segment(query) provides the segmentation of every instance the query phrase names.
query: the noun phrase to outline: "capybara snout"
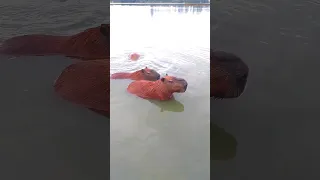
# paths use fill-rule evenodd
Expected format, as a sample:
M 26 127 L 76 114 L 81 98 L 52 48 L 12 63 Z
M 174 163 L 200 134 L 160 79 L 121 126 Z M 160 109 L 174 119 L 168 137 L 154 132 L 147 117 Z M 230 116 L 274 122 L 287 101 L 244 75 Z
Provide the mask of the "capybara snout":
M 187 81 L 184 80 L 184 93 L 187 89 L 188 85 Z
M 181 78 L 177 78 L 177 82 L 178 81 L 182 84 L 183 88 L 181 92 L 185 92 L 187 90 L 188 84 L 186 80 Z
M 243 60 L 234 54 L 222 51 L 216 51 L 210 50 L 210 60 L 211 58 L 210 65 L 210 96 L 212 97 L 224 99 L 222 98 L 237 98 L 243 93 L 246 86 L 249 73 L 249 68 Z

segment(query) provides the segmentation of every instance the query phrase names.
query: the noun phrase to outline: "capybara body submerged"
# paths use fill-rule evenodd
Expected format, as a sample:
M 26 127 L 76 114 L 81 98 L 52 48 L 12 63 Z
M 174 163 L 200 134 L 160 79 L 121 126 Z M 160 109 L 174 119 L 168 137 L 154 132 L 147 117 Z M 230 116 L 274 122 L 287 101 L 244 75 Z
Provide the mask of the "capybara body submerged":
M 93 61 L 82 61 L 72 64 L 65 68 L 56 81 L 55 80 L 54 87 L 55 91 L 64 99 L 74 103 L 82 105 L 88 108 L 105 115 L 109 114 L 109 109 L 110 105 L 109 100 L 110 89 L 109 68 L 109 62 L 102 60 L 95 60 Z
M 0 53 L 4 54 L 13 55 L 33 55 L 37 56 L 54 55 L 64 55 L 64 56 L 76 58 L 84 60 L 89 60 L 102 59 L 109 58 L 110 52 L 110 28 L 109 24 L 101 24 L 100 26 L 91 28 L 77 34 L 69 36 L 57 36 L 51 35 L 35 34 L 19 36 L 11 38 L 3 42 L 0 48 Z
M 63 98 L 71 102 L 82 105 L 102 115 L 109 116 L 110 82 L 109 66 L 110 56 L 110 24 L 101 24 L 100 26 L 91 28 L 77 34 L 68 36 L 59 36 L 38 34 L 19 36 L 4 41 L 0 47 L 0 53 L 5 54 L 22 56 L 23 55 L 35 55 L 39 56 L 52 55 L 61 55 L 89 61 L 83 61 L 77 62 L 65 68 L 54 84 L 55 91 Z M 211 86 L 210 96 L 216 98 L 237 98 L 242 94 L 246 86 L 249 70 L 248 66 L 238 57 L 233 54 L 221 51 L 210 51 L 210 88 Z M 168 100 L 172 98 L 174 92 L 181 93 L 186 91 L 188 84 L 186 80 L 171 76 L 166 76 L 160 79 L 160 75 L 156 71 L 146 68 L 133 73 L 115 73 L 110 79 L 129 79 L 136 80 L 128 86 L 127 91 L 142 98 L 160 100 Z
M 109 79 L 110 75 L 109 71 L 110 45 L 110 24 L 102 24 L 99 26 L 91 28 L 74 35 L 66 36 L 42 35 L 37 34 L 20 36 L 14 37 L 4 41 L 0 47 L 0 53 L 10 55 L 23 56 L 34 55 L 38 56 L 57 55 L 62 55 L 82 60 L 92 60 L 88 61 L 77 62 L 66 67 L 54 83 L 54 89 L 62 98 L 71 102 L 82 105 L 99 114 L 109 117 L 109 96 L 110 92 L 109 87 Z
M 143 69 L 139 70 L 132 73 L 124 72 L 115 73 L 111 75 L 111 79 L 123 79 L 140 80 L 145 80 L 154 81 L 160 79 L 160 74 L 154 70 L 147 67 L 146 67 Z
M 145 99 L 163 100 L 169 100 L 173 98 L 173 93 L 182 93 L 186 91 L 188 84 L 186 80 L 181 78 L 167 75 L 156 81 L 152 81 L 142 80 L 135 81 L 129 84 L 127 91 L 130 93 L 138 96 Z

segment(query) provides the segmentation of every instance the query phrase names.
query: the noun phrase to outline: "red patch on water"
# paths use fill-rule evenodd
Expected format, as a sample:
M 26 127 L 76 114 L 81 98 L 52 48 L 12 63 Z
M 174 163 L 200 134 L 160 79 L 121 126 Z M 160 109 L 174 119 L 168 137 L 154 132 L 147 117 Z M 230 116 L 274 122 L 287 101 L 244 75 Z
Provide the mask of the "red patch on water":
M 141 56 L 137 53 L 133 53 L 129 55 L 130 60 L 135 61 L 137 61 L 140 57 Z

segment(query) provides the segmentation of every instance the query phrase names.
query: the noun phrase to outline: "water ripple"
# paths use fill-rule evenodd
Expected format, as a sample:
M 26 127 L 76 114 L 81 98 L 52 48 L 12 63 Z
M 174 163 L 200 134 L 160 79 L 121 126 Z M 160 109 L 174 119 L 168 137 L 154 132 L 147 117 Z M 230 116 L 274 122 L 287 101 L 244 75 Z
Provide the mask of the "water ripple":
M 80 3 L 77 1 L 72 1 L 64 3 L 52 1 L 46 2 L 42 2 L 36 1 L 32 4 L 29 0 L 26 4 L 15 2 L 15 0 L 12 3 L 8 2 L 4 5 L 0 5 L 1 16 L 0 14 L 1 24 L 0 41 L 14 36 L 35 33 L 58 34 L 71 34 L 102 23 L 109 22 L 109 2 L 100 2 L 101 4 L 97 7 L 95 0 L 90 3 Z

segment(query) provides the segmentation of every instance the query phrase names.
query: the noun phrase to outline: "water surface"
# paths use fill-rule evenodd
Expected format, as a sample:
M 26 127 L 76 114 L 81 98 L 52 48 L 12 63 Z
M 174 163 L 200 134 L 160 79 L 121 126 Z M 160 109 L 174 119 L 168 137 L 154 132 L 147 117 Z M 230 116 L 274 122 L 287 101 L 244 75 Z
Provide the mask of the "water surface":
M 209 124 L 210 120 L 209 105 L 209 75 L 210 23 L 209 7 L 198 8 L 194 7 L 154 6 L 121 6 L 115 5 L 110 8 L 111 20 L 111 50 L 110 73 L 121 72 L 131 72 L 147 67 L 152 68 L 159 72 L 162 76 L 166 74 L 181 77 L 187 80 L 189 85 L 185 93 L 175 95 L 175 101 L 161 102 L 152 102 L 137 97 L 125 91 L 131 80 L 111 80 L 111 120 L 110 124 L 111 144 L 111 179 L 130 179 L 134 180 L 149 179 L 166 179 L 170 180 L 187 179 L 209 179 Z M 128 55 L 134 52 L 140 53 L 142 57 L 137 61 L 129 61 Z
M 32 179 L 37 180 L 69 180 L 73 179 L 82 180 L 94 179 L 99 180 L 105 180 L 109 178 L 109 151 L 108 136 L 109 120 L 80 106 L 67 102 L 55 94 L 52 85 L 63 69 L 73 62 L 71 59 L 59 56 L 43 57 L 21 57 L 13 58 L 5 56 L 0 56 L 0 80 L 2 85 L 0 92 L 1 106 L 0 120 L 0 179 L 7 180 Z M 100 24 L 108 22 L 109 16 L 109 2 L 97 0 L 88 2 L 68 1 L 64 3 L 49 0 L 39 1 L 33 0 L 27 1 L 12 0 L 1 2 L 0 9 L 1 13 L 0 18 L 1 25 L 0 38 L 0 43 L 5 39 L 19 35 L 39 33 L 50 34 L 61 34 L 65 35 L 77 33 Z
M 320 23 L 319 14 L 320 10 L 319 1 L 285 0 L 224 0 L 211 2 L 211 47 L 235 53 L 244 59 L 250 67 L 250 72 L 248 86 L 242 97 L 236 100 L 211 101 L 211 120 L 236 138 L 238 144 L 235 157 L 227 161 L 213 161 L 211 165 L 212 172 L 211 179 L 237 180 L 242 179 L 248 180 L 295 179 L 320 179 L 319 166 L 320 157 L 319 152 L 320 148 L 318 140 L 320 136 L 319 126 L 320 88 L 318 81 L 319 73 L 319 39 Z M 220 147 L 211 146 L 212 149 Z

